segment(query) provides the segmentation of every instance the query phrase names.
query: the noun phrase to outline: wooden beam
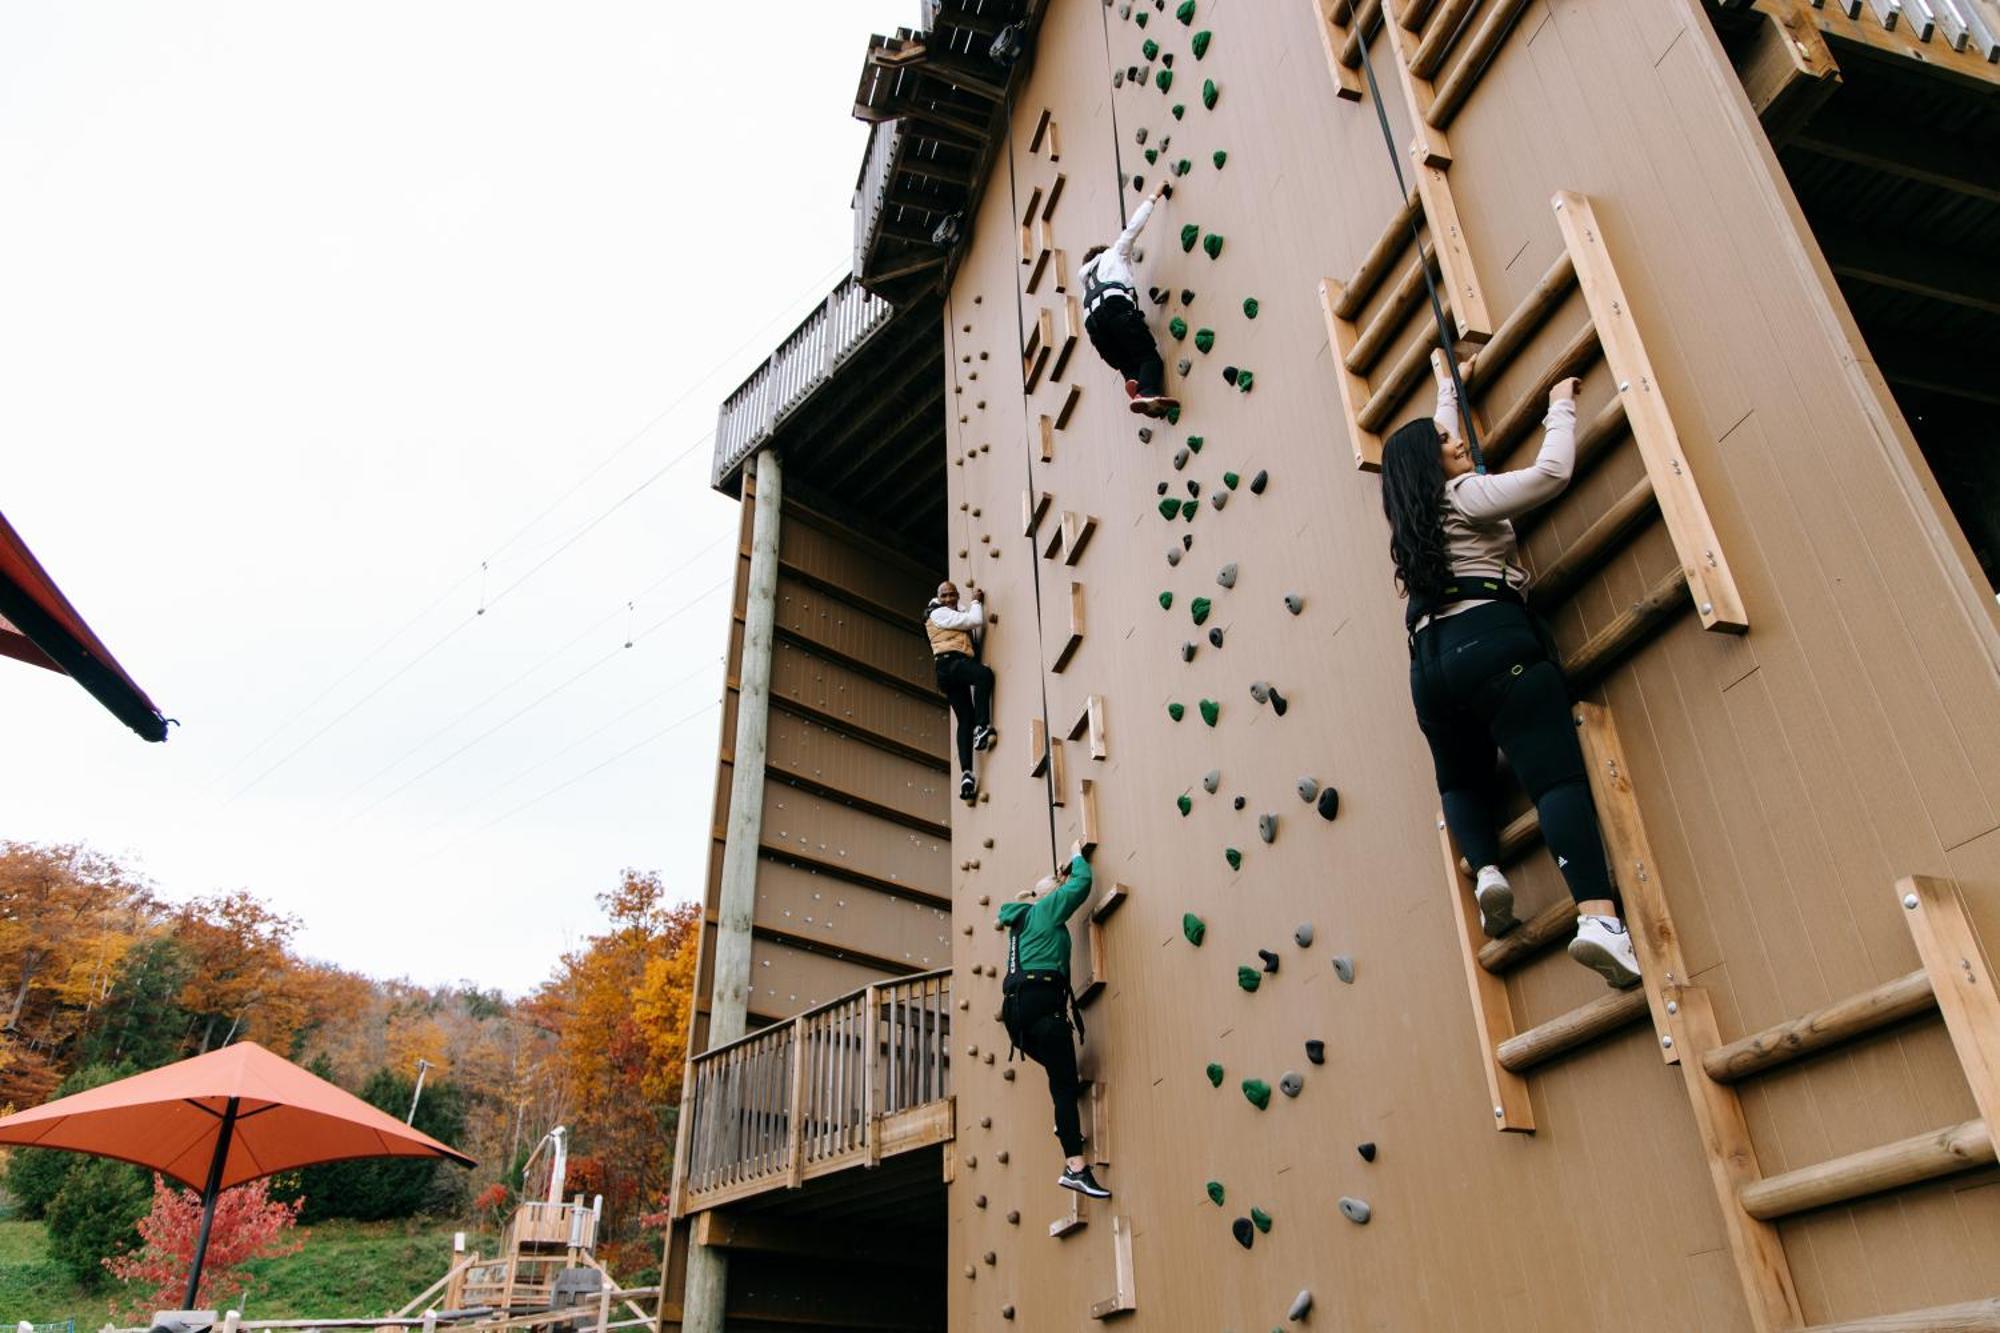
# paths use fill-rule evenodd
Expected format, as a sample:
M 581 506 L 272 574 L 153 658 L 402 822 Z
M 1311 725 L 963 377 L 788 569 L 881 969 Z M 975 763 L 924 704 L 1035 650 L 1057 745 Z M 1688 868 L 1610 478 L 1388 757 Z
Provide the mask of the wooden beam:
M 1079 780 L 1079 820 L 1081 831 L 1079 841 L 1086 856 L 1094 852 L 1101 840 L 1096 788 L 1096 779 L 1085 777 Z M 1093 942 L 1093 961 L 1095 961 L 1098 946 Z M 1093 976 L 1102 975 L 1093 968 Z
M 1048 491 L 1023 490 L 1022 495 L 1023 536 L 1032 537 L 1050 508 L 1052 497 Z
M 1404 347 L 1398 358 L 1376 385 L 1357 414 L 1358 423 L 1365 431 L 1378 432 L 1386 426 L 1395 410 L 1415 393 L 1427 376 L 1432 351 L 1438 346 L 1438 332 L 1432 324 L 1427 321 L 1419 324 L 1416 337 Z M 1447 319 L 1454 313 L 1448 298 L 1443 304 Z
M 1752 1217 L 1767 1221 L 1994 1164 L 1995 1147 L 1984 1120 L 1972 1120 L 1770 1177 L 1743 1187 L 1742 1207 Z
M 933 1269 L 940 1246 L 937 1234 L 880 1227 L 832 1229 L 820 1224 L 790 1221 L 769 1213 L 745 1214 L 711 1208 L 694 1218 L 695 1243 L 712 1247 L 783 1255 L 794 1258 L 826 1258 L 899 1268 Z
M 1504 463 L 1546 415 L 1548 393 L 1560 379 L 1581 375 L 1596 360 L 1601 350 L 1598 330 L 1587 321 L 1559 351 L 1539 377 L 1529 385 L 1481 439 L 1481 448 L 1490 469 Z
M 1995 996 L 1996 975 L 1955 881 L 1926 876 L 1911 876 L 1897 882 L 1897 895 L 1973 1097 L 1987 1126 L 2000 1126 L 2000 996 Z
M 1916 1016 L 1934 1012 L 1937 1004 L 1928 973 L 1923 968 L 1779 1023 L 1707 1052 L 1702 1061 L 1707 1075 L 1718 1082 L 1733 1083 Z
M 1705 629 L 1742 634 L 1749 628 L 1748 617 L 1724 552 L 1679 441 L 1673 421 L 1589 199 L 1564 190 L 1555 196 L 1553 205 L 1618 392 Z
M 1049 668 L 1052 673 L 1060 673 L 1066 668 L 1083 641 L 1085 623 L 1084 602 L 1084 584 L 1072 580 L 1069 586 L 1068 611 L 1068 633 L 1057 650 Z
M 1361 45 L 1372 39 L 1381 18 L 1381 0 L 1359 0 L 1353 7 L 1354 13 L 1338 57 L 1339 63 L 1350 69 L 1358 69 L 1361 64 Z
M 1494 1128 L 1505 1131 L 1532 1132 L 1535 1126 L 1531 1099 L 1524 1078 L 1499 1064 L 1498 1046 L 1518 1035 L 1505 981 L 1478 965 L 1478 953 L 1485 940 L 1470 887 L 1458 870 L 1460 856 L 1441 814 L 1437 821 L 1447 890 L 1459 928 L 1463 963 L 1471 1001 L 1475 1033 L 1487 1082 Z
M 1752 106 L 1774 144 L 1786 144 L 1817 113 L 1841 83 L 1840 70 L 1827 43 L 1806 14 L 1802 0 L 1791 0 L 1791 12 L 1783 19 L 1771 14 L 1751 30 L 1747 46 L 1736 61 L 1738 75 Z
M 1369 388 L 1365 379 L 1349 367 L 1358 334 L 1351 321 L 1338 313 L 1346 289 L 1336 279 L 1324 277 L 1319 286 L 1320 300 L 1328 335 L 1330 357 L 1356 467 L 1368 471 L 1380 471 L 1381 443 L 1379 435 L 1362 427 L 1359 422 L 1359 410 L 1368 400 Z
M 1049 756 L 1047 728 L 1043 719 L 1038 715 L 1030 718 L 1030 755 L 1031 763 L 1029 777 L 1041 777 L 1046 770 Z
M 1067 805 L 1067 770 L 1065 746 L 1062 740 L 1053 736 L 1049 738 L 1050 804 L 1059 808 Z
M 1865 56 L 1900 65 L 1926 67 L 1945 77 L 1985 93 L 2000 83 L 2000 67 L 1989 60 L 1984 52 L 1971 49 L 1955 50 L 1949 42 L 1922 42 L 1905 26 L 1890 32 L 1874 19 L 1853 16 L 1829 6 L 1813 9 L 1811 17 L 1820 32 L 1835 43 L 1836 53 L 1844 60 L 1850 55 Z M 1751 0 L 1755 9 L 1768 15 L 1783 15 L 1791 0 Z
M 1454 318 L 1460 351 L 1467 345 L 1483 345 L 1491 339 L 1494 327 L 1444 169 L 1419 161 L 1415 166 L 1416 187 L 1422 202 L 1424 217 L 1436 247 L 1448 314 Z
M 1469 359 L 1461 373 L 1468 394 L 1475 393 L 1509 364 L 1545 324 L 1564 299 L 1575 281 L 1575 268 L 1568 251 L 1561 251 L 1531 290 L 1494 331 L 1492 339 Z
M 2000 1333 L 2000 1296 L 1972 1302 L 1810 1326 L 1800 1333 Z
M 1836 225 L 1816 232 L 1829 265 L 1836 274 L 1843 278 L 1989 314 L 2000 314 L 2000 282 L 1990 262 L 1975 249 L 1956 254 L 1905 244 L 1902 240 Z
M 1787 141 L 1792 148 L 1990 203 L 2000 203 L 2000 150 L 1989 145 L 1985 153 L 1938 141 L 1872 118 L 1844 112 L 1837 103 L 1824 109 Z
M 1520 1075 L 1565 1053 L 1639 1021 L 1648 1011 L 1644 991 L 1636 989 L 1625 991 L 1613 991 L 1499 1044 L 1496 1054 L 1502 1068 Z
M 1063 541 L 1062 563 L 1067 566 L 1075 566 L 1087 548 L 1098 526 L 1097 516 L 1087 514 L 1079 515 L 1070 511 L 1064 511 L 1061 518 Z

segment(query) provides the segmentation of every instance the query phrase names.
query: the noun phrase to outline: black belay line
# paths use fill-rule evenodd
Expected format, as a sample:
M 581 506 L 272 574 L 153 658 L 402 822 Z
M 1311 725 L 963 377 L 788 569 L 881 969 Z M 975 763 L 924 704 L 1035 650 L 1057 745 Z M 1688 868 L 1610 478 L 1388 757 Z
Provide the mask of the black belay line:
M 1416 259 L 1426 287 L 1439 341 L 1458 400 L 1460 422 L 1476 472 L 1483 474 L 1488 471 L 1478 439 L 1470 402 L 1460 375 L 1454 337 L 1447 326 L 1440 297 L 1423 256 L 1419 217 L 1428 226 L 1428 218 L 1420 205 L 1411 222 L 1412 240 Z M 1399 190 L 1398 201 L 1407 201 L 1409 193 L 1368 52 L 1368 40 L 1365 31 L 1356 27 L 1357 48 Z M 1397 20 L 1385 11 L 1380 19 L 1384 25 Z M 1440 243 L 1439 261 L 1442 266 L 1442 247 Z

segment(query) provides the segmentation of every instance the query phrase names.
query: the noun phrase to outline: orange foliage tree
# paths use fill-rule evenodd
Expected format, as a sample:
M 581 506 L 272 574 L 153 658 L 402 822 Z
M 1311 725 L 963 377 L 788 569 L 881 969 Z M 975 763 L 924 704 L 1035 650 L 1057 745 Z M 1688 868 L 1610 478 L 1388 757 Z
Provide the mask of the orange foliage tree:
M 268 1181 L 260 1179 L 223 1191 L 218 1197 L 195 1308 L 217 1308 L 217 1297 L 241 1293 L 245 1279 L 239 1268 L 250 1260 L 295 1254 L 303 1247 L 305 1235 L 294 1230 L 301 1202 L 271 1201 Z M 197 1240 L 203 1205 L 199 1193 L 173 1186 L 156 1173 L 152 1209 L 138 1225 L 142 1245 L 129 1253 L 104 1259 L 104 1267 L 116 1278 L 150 1284 L 127 1311 L 136 1319 L 155 1309 L 180 1309 Z

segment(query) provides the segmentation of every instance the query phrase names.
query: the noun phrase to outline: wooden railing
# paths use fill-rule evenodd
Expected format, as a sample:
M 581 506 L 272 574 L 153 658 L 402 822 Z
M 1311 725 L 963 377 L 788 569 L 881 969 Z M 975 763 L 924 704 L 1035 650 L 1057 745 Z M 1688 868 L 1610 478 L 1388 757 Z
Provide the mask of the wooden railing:
M 871 125 L 867 151 L 857 181 L 852 207 L 854 222 L 854 247 L 853 270 L 858 273 L 865 272 L 868 258 L 876 244 L 894 173 L 894 161 L 901 133 L 898 122 L 890 119 Z
M 712 480 L 719 483 L 772 434 L 861 347 L 888 323 L 893 310 L 889 303 L 863 290 L 850 275 L 842 278 L 823 302 L 797 326 L 764 363 L 723 402 L 717 426 Z
M 811 1178 L 951 1137 L 950 1090 L 951 987 L 948 969 L 871 986 L 697 1056 L 683 1113 L 690 1119 L 676 1210 L 685 1214 L 768 1189 L 798 1187 Z

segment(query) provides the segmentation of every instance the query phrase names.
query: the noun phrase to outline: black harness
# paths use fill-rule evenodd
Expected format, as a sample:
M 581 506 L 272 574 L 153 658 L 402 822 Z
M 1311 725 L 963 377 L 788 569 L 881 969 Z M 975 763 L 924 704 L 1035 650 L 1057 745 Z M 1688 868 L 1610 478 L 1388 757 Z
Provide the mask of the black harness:
M 1093 262 L 1084 274 L 1084 307 L 1087 315 L 1094 312 L 1105 301 L 1116 295 L 1137 306 L 1137 290 L 1127 283 L 1099 281 L 1097 265 Z
M 1408 598 L 1405 612 L 1406 632 L 1414 636 L 1419 621 L 1441 609 L 1456 602 L 1470 600 L 1486 600 L 1504 602 L 1525 608 L 1527 604 L 1521 592 L 1503 578 L 1454 574 L 1435 593 L 1423 594 L 1413 592 Z
M 1044 970 L 1023 970 L 1019 965 L 1018 942 L 1023 925 L 1018 920 L 1009 930 L 1007 969 L 1002 981 L 1003 998 L 1000 1018 L 1010 1038 L 1009 1063 L 1021 1051 L 1018 996 L 1031 987 L 1057 987 L 1066 998 L 1066 1016 L 1080 1043 L 1084 1038 L 1084 1027 L 1080 1009 L 1069 977 L 1063 972 Z

